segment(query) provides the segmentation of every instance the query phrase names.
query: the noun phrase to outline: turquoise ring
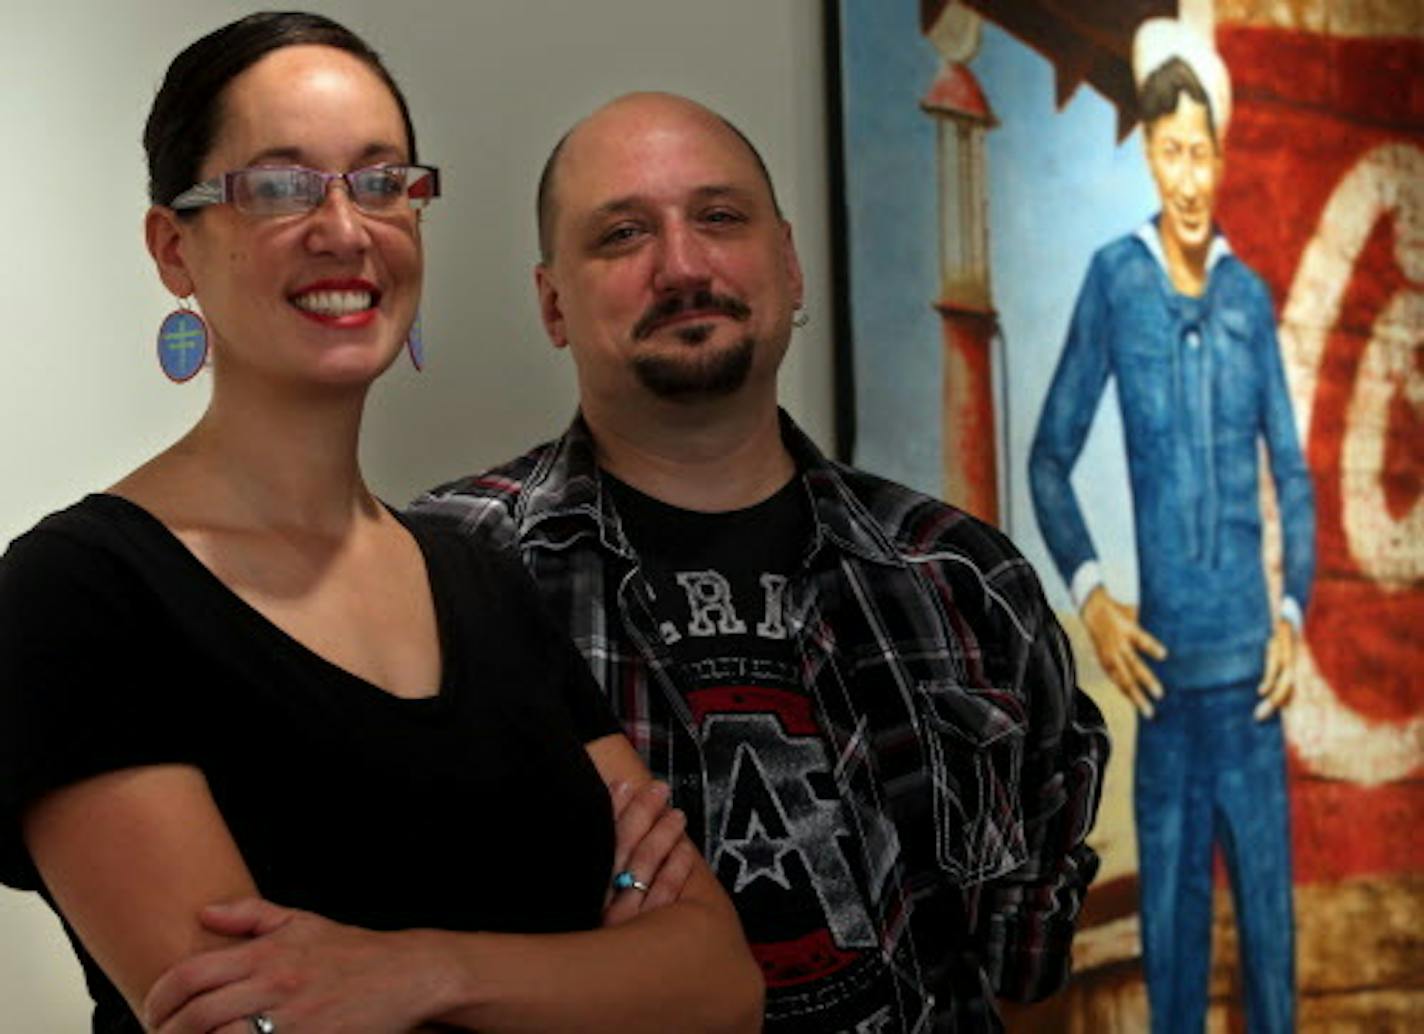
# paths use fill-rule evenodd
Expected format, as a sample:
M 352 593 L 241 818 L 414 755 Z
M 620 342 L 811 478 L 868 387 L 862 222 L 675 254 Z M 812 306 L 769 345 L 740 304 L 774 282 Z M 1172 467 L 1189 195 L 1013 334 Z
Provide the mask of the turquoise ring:
M 612 882 L 613 889 L 621 891 L 632 889 L 644 893 L 649 891 L 649 886 L 640 880 L 629 870 L 623 870 L 615 875 Z

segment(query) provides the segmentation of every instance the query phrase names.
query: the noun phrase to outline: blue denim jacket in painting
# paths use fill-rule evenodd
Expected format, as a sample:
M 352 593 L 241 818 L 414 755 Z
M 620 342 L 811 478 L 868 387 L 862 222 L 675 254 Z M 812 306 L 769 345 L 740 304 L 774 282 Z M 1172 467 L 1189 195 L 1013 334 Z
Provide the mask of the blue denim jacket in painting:
M 814 531 L 788 592 L 787 616 L 823 730 L 834 747 L 837 786 L 857 817 L 864 898 L 872 907 L 884 958 L 927 1010 L 907 1031 L 999 1031 L 992 995 L 1034 1000 L 1056 990 L 1067 977 L 1076 917 L 1098 862 L 1085 840 L 1096 813 L 1109 747 L 1102 714 L 1077 687 L 1071 652 L 1031 567 L 1004 536 L 958 509 L 826 459 L 783 412 L 783 439 L 796 461 L 813 516 Z M 657 776 L 668 781 L 695 842 L 705 843 L 704 764 L 672 658 L 657 630 L 646 584 L 596 463 L 592 438 L 580 417 L 563 437 L 495 470 L 439 487 L 416 500 L 411 509 L 519 555 L 590 665 L 631 740 Z
M 1132 491 L 1139 575 L 1139 620 L 1168 650 L 1167 660 L 1151 663 L 1167 686 L 1189 687 L 1221 684 L 1258 675 L 1272 621 L 1263 561 L 1258 454 L 1264 440 L 1279 502 L 1284 556 L 1283 615 L 1298 623 L 1308 600 L 1314 565 L 1314 507 L 1311 481 L 1298 440 L 1277 341 L 1271 302 L 1264 283 L 1234 255 L 1219 234 L 1212 240 L 1206 289 L 1199 298 L 1179 294 L 1168 279 L 1155 221 L 1097 251 L 1092 260 L 1043 409 L 1030 454 L 1029 477 L 1037 519 L 1052 556 L 1080 605 L 1093 584 L 1097 553 L 1069 478 L 1109 377 L 1116 379 Z

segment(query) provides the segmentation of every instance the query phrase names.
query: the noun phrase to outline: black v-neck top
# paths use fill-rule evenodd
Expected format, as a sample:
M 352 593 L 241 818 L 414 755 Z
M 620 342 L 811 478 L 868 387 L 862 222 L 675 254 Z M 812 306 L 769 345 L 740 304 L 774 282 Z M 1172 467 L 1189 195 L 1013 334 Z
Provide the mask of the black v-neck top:
M 579 654 L 543 612 L 527 576 L 516 564 L 451 533 L 402 517 L 424 554 L 439 629 L 443 672 L 438 692 L 428 698 L 398 698 L 317 655 L 229 590 L 157 518 L 119 496 L 91 495 L 16 539 L 0 562 L 0 880 L 16 888 L 45 890 L 20 837 L 21 811 L 46 791 L 104 772 L 147 764 L 182 763 L 199 767 L 264 897 L 364 927 L 548 932 L 597 927 L 611 866 L 613 835 L 608 797 L 583 745 L 619 729 Z M 139 1030 L 119 995 L 68 928 L 96 1001 L 95 1030 Z

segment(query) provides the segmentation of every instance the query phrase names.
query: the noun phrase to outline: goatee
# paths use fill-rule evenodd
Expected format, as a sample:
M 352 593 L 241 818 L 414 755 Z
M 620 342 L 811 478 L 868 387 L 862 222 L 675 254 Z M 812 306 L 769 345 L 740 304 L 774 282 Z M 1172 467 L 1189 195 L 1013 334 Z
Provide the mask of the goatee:
M 747 381 L 752 365 L 757 342 L 750 336 L 743 337 L 725 349 L 704 350 L 699 347 L 710 334 L 710 328 L 694 326 L 679 335 L 689 347 L 687 351 L 676 354 L 643 354 L 634 359 L 634 371 L 643 385 L 658 397 L 670 400 L 685 400 L 722 397 L 736 392 Z

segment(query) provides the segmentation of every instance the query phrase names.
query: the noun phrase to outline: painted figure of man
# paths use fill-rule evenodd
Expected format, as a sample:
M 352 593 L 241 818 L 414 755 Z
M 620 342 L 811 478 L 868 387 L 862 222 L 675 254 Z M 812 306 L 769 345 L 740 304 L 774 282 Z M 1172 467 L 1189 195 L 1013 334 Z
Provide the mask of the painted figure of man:
M 1294 933 L 1285 755 L 1279 711 L 1293 690 L 1293 662 L 1315 564 L 1312 484 L 1298 440 L 1276 338 L 1271 299 L 1262 281 L 1234 255 L 1213 220 L 1231 97 L 1226 68 L 1207 41 L 1173 20 L 1153 19 L 1140 28 L 1133 51 L 1146 155 L 1162 204 L 1158 216 L 1094 254 L 1032 445 L 1029 473 L 1038 524 L 1080 611 L 1104 670 L 1139 710 L 1133 801 L 1139 846 L 1143 956 L 1154 1032 L 1203 1030 L 1207 1005 L 1214 845 L 1222 850 L 1232 882 L 1245 976 L 1249 1030 L 1282 1033 L 1294 1026 Z M 1126 606 L 1106 586 L 1070 477 L 1109 377 L 1116 381 L 1131 484 L 1139 577 L 1139 606 Z M 1258 456 L 1263 441 L 1279 502 L 1284 568 L 1282 604 L 1273 615 L 1264 568 Z
M 415 507 L 518 554 L 583 653 L 634 743 L 687 817 L 688 830 L 732 896 L 767 982 L 766 1030 L 775 1034 L 868 1034 L 1001 1030 L 993 998 L 1041 998 L 1065 980 L 1077 910 L 1098 863 L 1084 839 L 1095 814 L 1108 741 L 1099 711 L 1077 688 L 1067 643 L 1028 564 L 1002 534 L 943 503 L 826 459 L 777 405 L 776 378 L 801 306 L 803 279 L 790 232 L 759 154 L 724 118 L 682 97 L 636 93 L 608 104 L 570 130 L 547 162 L 539 203 L 542 259 L 535 273 L 544 325 L 555 346 L 569 348 L 578 371 L 579 415 L 563 436 L 496 470 L 435 489 Z

